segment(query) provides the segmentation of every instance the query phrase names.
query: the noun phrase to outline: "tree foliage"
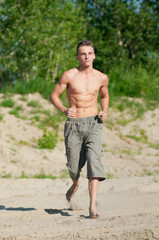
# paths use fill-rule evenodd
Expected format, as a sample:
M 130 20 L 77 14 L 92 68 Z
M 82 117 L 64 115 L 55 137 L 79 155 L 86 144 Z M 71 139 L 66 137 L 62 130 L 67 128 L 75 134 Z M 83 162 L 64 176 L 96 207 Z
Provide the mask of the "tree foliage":
M 11 0 L 13 1 L 3 0 L 0 10 L 1 31 L 0 33 L 1 41 L 0 56 L 1 65 L 0 63 L 1 73 L 1 84 L 4 84 L 6 80 L 12 82 L 16 79 L 22 79 L 25 81 L 29 81 L 33 78 L 34 80 L 37 76 L 43 78 L 46 80 L 55 80 L 57 76 L 62 73 L 63 70 L 73 66 L 74 62 L 69 60 L 75 53 L 75 46 L 80 35 L 81 39 L 85 33 L 85 28 L 82 17 L 80 17 L 80 8 L 75 9 L 73 4 L 69 1 L 49 0 L 35 0 L 31 1 L 27 0 Z
M 110 1 L 106 0 L 86 0 L 78 2 L 83 6 L 83 10 L 85 13 L 85 20 L 88 26 L 87 31 L 87 36 L 96 42 L 98 62 L 97 64 L 99 68 L 99 66 L 103 65 L 103 59 L 99 56 L 105 54 L 105 65 L 109 69 L 111 64 L 123 62 L 128 62 L 134 65 L 141 63 L 145 64 L 148 60 L 148 55 L 159 50 L 159 33 L 158 22 L 154 16 L 154 14 L 150 14 L 152 8 L 144 7 L 144 0 L 141 5 L 135 1 L 124 1 L 120 0 L 116 1 L 114 0 Z
M 122 93 L 130 96 L 139 95 L 157 94 L 159 90 L 159 72 L 158 68 L 159 62 L 159 4 L 158 0 L 77 0 L 42 0 L 34 1 L 26 0 L 0 0 L 0 21 L 1 25 L 0 32 L 0 87 L 17 82 L 24 83 L 30 82 L 28 86 L 36 85 L 39 80 L 40 86 L 44 86 L 44 82 L 55 82 L 59 78 L 63 71 L 76 66 L 75 53 L 77 42 L 83 39 L 91 39 L 95 45 L 96 59 L 94 67 L 108 74 L 111 79 L 109 87 L 111 93 L 118 94 Z M 22 88 L 19 84 L 17 88 Z M 39 89 L 35 86 L 34 89 Z M 47 90 L 49 85 L 47 84 Z

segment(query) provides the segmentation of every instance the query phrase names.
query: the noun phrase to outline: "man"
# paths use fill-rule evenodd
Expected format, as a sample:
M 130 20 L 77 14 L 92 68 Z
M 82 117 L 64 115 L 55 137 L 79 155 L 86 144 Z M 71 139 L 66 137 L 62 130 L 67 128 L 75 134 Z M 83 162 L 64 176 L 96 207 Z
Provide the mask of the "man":
M 99 217 L 96 211 L 96 200 L 99 181 L 105 180 L 105 175 L 103 167 L 101 163 L 102 141 L 102 133 L 103 121 L 107 121 L 107 111 L 109 102 L 108 85 L 108 77 L 104 74 L 93 68 L 93 62 L 95 58 L 94 48 L 91 41 L 80 41 L 77 46 L 77 53 L 76 58 L 79 62 L 79 67 L 71 69 L 63 73 L 57 84 L 52 92 L 50 99 L 53 105 L 68 117 L 68 118 L 65 124 L 64 134 L 67 159 L 67 165 L 71 179 L 74 182 L 68 191 L 67 190 L 66 197 L 69 202 L 79 186 L 79 179 L 81 170 L 87 161 L 87 176 L 89 180 L 89 192 L 90 200 L 89 211 L 91 219 Z M 66 88 L 70 108 L 66 108 L 59 99 L 59 96 L 63 93 Z M 100 91 L 101 105 L 102 110 L 99 114 L 100 118 L 98 116 L 98 105 L 97 100 Z

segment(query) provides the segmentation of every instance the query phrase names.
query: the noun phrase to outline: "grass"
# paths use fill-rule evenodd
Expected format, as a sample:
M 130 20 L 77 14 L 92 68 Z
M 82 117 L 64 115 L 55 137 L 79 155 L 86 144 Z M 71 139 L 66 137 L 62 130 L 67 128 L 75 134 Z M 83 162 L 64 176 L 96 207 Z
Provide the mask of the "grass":
M 52 115 L 51 114 L 49 110 L 44 110 L 40 109 L 36 110 L 38 109 L 33 109 L 29 112 L 32 114 L 38 114 L 36 113 L 40 114 L 44 114 L 48 116 Z
M 152 172 L 146 169 L 143 169 L 144 173 L 143 174 L 147 176 L 152 176 L 154 174 Z
M 102 144 L 102 147 L 105 148 L 107 147 L 106 144 Z
M 143 104 L 138 102 L 136 102 L 133 100 L 130 101 L 130 100 L 124 98 L 123 100 L 122 98 L 120 105 L 118 107 L 118 108 L 121 112 L 122 109 L 122 112 L 127 109 L 128 109 L 132 110 L 130 112 L 134 117 L 135 118 L 141 118 L 145 112 L 146 110 L 143 106 Z M 120 109 L 119 107 L 120 106 Z
M 121 149 L 119 152 L 119 153 L 124 154 L 130 156 L 132 155 L 132 153 L 131 149 Z
M 31 93 L 35 93 L 37 92 L 41 94 L 44 98 L 49 99 L 49 97 L 55 85 L 56 84 L 51 82 L 53 81 L 46 81 L 45 79 L 38 77 L 35 79 L 31 79 L 29 82 L 25 81 L 22 79 L 16 82 L 17 83 L 12 86 L 13 85 L 7 85 L 1 89 L 1 92 L 5 94 L 8 93 L 25 95 Z
M 34 108 L 41 108 L 41 106 L 38 101 L 31 101 L 27 103 L 27 106 L 30 106 Z
M 144 136 L 143 138 L 142 136 L 138 137 L 134 135 L 126 135 L 127 138 L 129 138 L 133 139 L 138 142 L 148 143 L 147 140 L 147 135 L 145 140 Z
M 153 110 L 159 106 L 159 100 L 154 101 L 147 98 L 142 98 L 142 102 L 139 102 L 134 98 L 131 100 L 127 98 L 123 97 L 113 97 L 110 101 L 110 107 L 114 107 L 112 108 L 116 109 L 122 113 L 129 110 L 129 114 L 132 115 L 133 119 L 131 120 L 134 120 L 138 118 L 142 118 L 142 117 L 147 110 Z M 126 125 L 128 123 L 127 121 Z
M 158 183 L 159 180 L 155 178 L 153 179 L 154 183 Z
M 141 155 L 142 152 L 142 148 L 140 147 L 137 152 L 138 155 Z
M 149 147 L 156 149 L 159 149 L 159 143 L 155 144 L 149 144 Z
M 16 164 L 18 163 L 18 160 L 11 160 L 11 163 Z
M 26 102 L 27 100 L 27 98 L 23 96 L 19 99 L 22 101 Z
M 21 116 L 19 112 L 24 109 L 23 108 L 22 106 L 17 106 L 17 107 L 10 111 L 9 110 L 9 114 L 13 115 L 17 118 L 21 118 L 21 119 L 25 120 L 28 118 L 25 116 Z
M 33 178 L 38 179 L 50 179 L 55 180 L 57 177 L 51 174 L 45 174 L 44 172 L 38 173 L 32 176 L 31 175 L 27 175 L 24 171 L 22 171 L 21 176 L 19 178 L 31 179 L 35 179 Z
M 3 119 L 3 115 L 0 114 L 0 121 L 4 120 Z
M 28 179 L 29 177 L 30 176 L 26 175 L 24 171 L 22 171 L 20 179 L 21 178 L 23 178 Z
M 60 174 L 59 178 L 62 179 L 64 179 L 69 178 L 69 171 L 67 169 L 63 169 Z
M 12 178 L 12 174 L 10 173 L 6 174 L 8 173 L 5 173 L 0 177 L 5 178 Z
M 145 134 L 145 130 L 143 129 L 139 129 L 140 136 L 139 137 L 134 135 L 126 135 L 126 137 L 131 138 L 138 142 L 142 142 L 143 143 L 148 144 L 148 136 Z
M 134 120 L 132 119 L 128 119 L 130 120 L 123 118 L 121 118 L 117 120 L 117 124 L 124 126 L 125 126 L 132 121 Z
M 14 107 L 15 103 L 12 99 L 5 99 L 7 100 L 3 100 L 0 104 L 0 106 L 5 107 L 11 108 Z
M 17 152 L 17 150 L 12 148 L 8 148 L 15 153 Z M 15 140 L 15 139 L 14 138 L 14 140 Z
M 108 119 L 105 125 L 111 130 L 115 130 L 118 131 L 120 126 L 125 126 L 129 124 L 129 123 L 137 120 L 138 119 L 142 119 L 146 111 L 150 110 L 151 111 L 158 107 L 159 105 L 159 99 L 153 100 L 146 98 L 134 99 L 136 98 L 119 97 L 112 97 L 114 96 L 110 97 L 110 101 L 108 113 Z M 146 134 L 144 134 L 145 136 L 142 136 L 142 141 L 147 142 L 148 142 L 148 138 L 147 140 Z M 130 137 L 135 139 L 136 141 L 140 141 L 141 137 L 131 136 Z M 153 117 L 156 115 L 152 112 Z M 115 118 L 113 117 L 115 114 Z M 113 116 L 112 114 L 113 111 Z
M 63 169 L 60 173 L 59 176 L 56 176 L 50 173 L 51 174 L 47 174 L 43 172 L 42 172 L 32 175 L 27 174 L 23 171 L 22 171 L 20 176 L 18 177 L 13 177 L 11 173 L 4 173 L 0 176 L 3 178 L 15 178 L 30 179 L 49 179 L 54 180 L 58 178 L 60 179 L 64 179 L 69 178 L 69 173 L 67 169 Z M 11 161 L 11 162 L 15 164 L 19 161 L 16 160 Z
M 21 140 L 20 139 L 19 144 L 25 146 L 30 146 L 30 143 L 27 142 L 23 140 Z
M 51 174 L 39 173 L 40 174 L 35 174 L 33 177 L 33 178 L 38 179 L 50 179 L 55 180 L 57 177 Z
M 42 137 L 38 139 L 38 148 L 41 149 L 54 149 L 56 146 L 58 142 L 58 135 L 57 133 L 53 134 L 52 131 L 48 131 L 44 130 L 43 135 Z
M 17 118 L 20 118 L 20 115 L 19 110 L 20 109 L 16 108 L 14 109 L 10 111 L 9 110 L 9 114 L 13 115 Z
M 111 179 L 116 177 L 114 175 L 110 173 L 106 173 L 106 179 Z
M 54 115 L 49 114 L 51 113 L 47 114 L 47 116 L 40 122 L 39 127 L 40 129 L 44 129 L 48 127 L 52 127 L 52 128 L 56 129 L 57 133 L 59 129 L 59 122 L 62 122 L 66 120 L 66 116 L 59 111 L 56 111 L 54 114 Z
M 32 117 L 31 120 L 34 120 L 38 122 L 40 121 L 40 116 L 36 115 Z
M 122 112 L 127 108 L 132 108 L 134 104 L 134 102 L 129 100 L 130 99 L 124 98 L 120 100 L 121 102 L 120 103 L 116 105 L 116 108 L 121 112 Z

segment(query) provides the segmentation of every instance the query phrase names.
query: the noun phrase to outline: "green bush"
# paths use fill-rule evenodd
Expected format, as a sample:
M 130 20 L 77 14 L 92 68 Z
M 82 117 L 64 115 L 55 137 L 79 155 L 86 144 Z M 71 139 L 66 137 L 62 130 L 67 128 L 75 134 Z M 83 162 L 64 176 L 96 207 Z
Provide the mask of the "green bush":
M 51 92 L 53 89 L 55 85 L 55 84 L 49 81 L 44 81 L 46 80 L 39 78 L 35 78 L 37 79 L 32 79 L 28 82 L 22 80 L 17 81 L 14 85 L 8 85 L 2 88 L 1 92 L 6 93 L 21 94 L 23 95 L 31 93 L 39 92 L 44 98 L 49 99 Z
M 40 108 L 41 106 L 38 101 L 30 101 L 30 103 L 29 101 L 27 105 L 32 107 L 35 108 Z
M 4 107 L 7 107 L 12 108 L 15 104 L 15 102 L 11 99 L 6 99 L 8 100 L 3 100 L 0 105 Z
M 20 118 L 19 109 L 16 108 L 14 109 L 10 111 L 9 110 L 9 114 L 13 115 L 18 118 Z
M 57 130 L 58 132 L 59 128 L 59 122 L 62 122 L 66 120 L 66 116 L 58 110 L 52 115 L 49 113 L 47 114 L 46 118 L 45 118 L 40 122 L 39 127 L 39 128 L 43 129 L 49 127 L 51 127 Z
M 121 63 L 120 65 L 115 65 L 111 67 L 108 73 L 109 81 L 109 86 L 108 84 L 109 89 L 110 97 L 115 96 L 120 96 L 141 97 L 146 97 L 146 96 L 152 99 L 157 100 L 156 98 L 159 98 L 158 96 L 159 88 L 159 79 L 158 70 L 151 71 L 151 67 L 150 69 L 146 69 L 146 66 L 142 66 L 141 63 L 139 66 L 135 67 L 127 65 L 125 65 Z
M 42 137 L 39 139 L 38 140 L 38 148 L 41 149 L 54 149 L 56 146 L 58 142 L 58 137 L 57 132 L 54 136 L 53 133 L 51 131 L 47 131 L 45 130 Z

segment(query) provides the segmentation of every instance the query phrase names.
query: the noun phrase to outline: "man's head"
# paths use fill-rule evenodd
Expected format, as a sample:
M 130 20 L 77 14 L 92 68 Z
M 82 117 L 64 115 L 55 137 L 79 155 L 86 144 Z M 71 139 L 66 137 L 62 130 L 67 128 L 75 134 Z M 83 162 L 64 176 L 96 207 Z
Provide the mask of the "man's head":
M 76 50 L 77 52 L 77 56 L 79 52 L 79 48 L 83 46 L 91 46 L 93 49 L 94 51 L 94 48 L 93 43 L 89 40 L 82 40 L 84 41 L 80 41 L 77 46 Z
M 91 67 L 95 58 L 94 47 L 91 41 L 85 40 L 80 42 L 79 42 L 77 46 L 77 52 L 76 59 L 80 62 L 80 66 L 83 66 L 85 68 L 89 67 L 90 65 Z

